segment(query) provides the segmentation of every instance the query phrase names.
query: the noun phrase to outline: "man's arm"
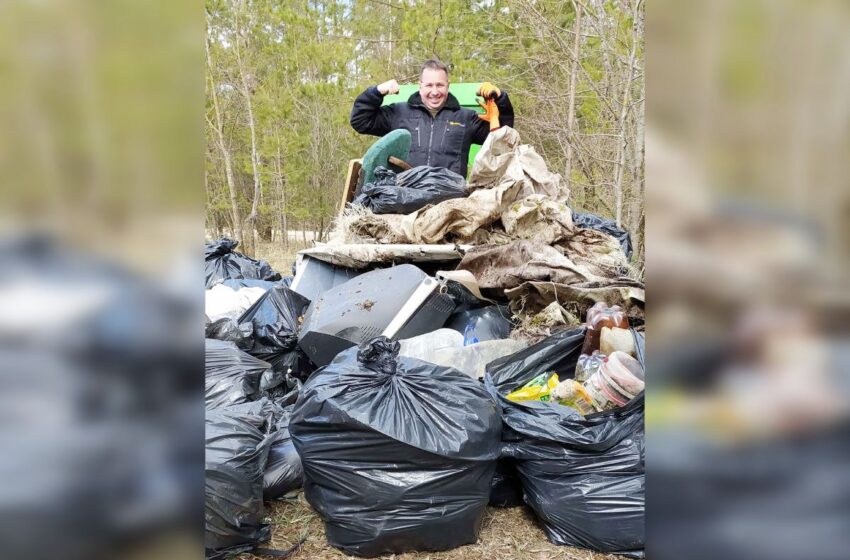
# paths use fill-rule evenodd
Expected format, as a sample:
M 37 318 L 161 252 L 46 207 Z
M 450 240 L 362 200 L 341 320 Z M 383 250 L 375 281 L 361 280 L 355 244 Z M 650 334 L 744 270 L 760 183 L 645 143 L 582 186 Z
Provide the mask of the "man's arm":
M 497 107 L 499 108 L 499 117 L 501 126 L 505 126 L 514 127 L 514 111 L 510 100 L 506 92 L 502 92 L 500 96 L 496 100 Z
M 350 124 L 358 133 L 382 136 L 393 130 L 393 116 L 394 110 L 392 105 L 381 107 L 385 93 L 398 93 L 398 84 L 394 79 L 376 86 L 369 88 L 359 95 L 355 100 L 350 117 Z
M 506 92 L 501 92 L 495 101 L 499 111 L 499 121 L 501 126 L 508 126 L 513 127 L 514 123 L 514 114 L 512 105 Z M 476 144 L 483 144 L 489 134 L 491 125 L 489 121 L 476 118 L 473 124 L 472 142 Z

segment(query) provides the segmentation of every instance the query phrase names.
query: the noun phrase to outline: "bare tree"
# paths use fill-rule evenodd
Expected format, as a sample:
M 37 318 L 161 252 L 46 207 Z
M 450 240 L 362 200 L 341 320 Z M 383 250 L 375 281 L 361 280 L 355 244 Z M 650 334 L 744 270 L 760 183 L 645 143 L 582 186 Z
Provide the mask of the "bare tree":
M 256 225 L 259 203 L 262 190 L 262 186 L 259 168 L 259 161 L 256 137 L 256 129 L 252 101 L 252 92 L 249 86 L 248 76 L 240 45 L 243 33 L 239 18 L 244 8 L 244 0 L 239 1 L 239 10 L 234 10 L 234 23 L 235 35 L 234 48 L 240 81 L 240 90 L 245 100 L 251 143 L 251 158 L 254 187 L 251 210 L 245 221 L 245 227 L 247 227 L 251 246 L 245 248 L 246 252 L 252 255 L 256 252 L 257 238 Z
M 627 77 L 624 81 L 622 97 L 620 105 L 619 125 L 620 137 L 618 143 L 618 154 L 614 184 L 615 200 L 615 218 L 618 226 L 622 225 L 623 193 L 623 181 L 628 145 L 626 122 L 629 112 L 631 100 L 632 83 L 634 78 L 636 50 L 638 42 L 634 35 L 633 37 L 627 65 Z M 637 28 L 640 7 L 642 0 L 634 0 L 633 7 L 633 30 Z
M 209 115 L 207 115 L 207 123 L 215 132 L 216 143 L 221 154 L 225 169 L 225 175 L 229 193 L 231 206 L 232 234 L 236 239 L 241 241 L 243 237 L 242 225 L 238 203 L 238 199 L 233 170 L 231 154 L 224 136 L 224 125 L 218 97 L 214 68 L 208 41 L 205 46 L 208 71 L 210 95 L 214 109 L 215 123 L 210 121 Z
M 575 12 L 574 36 L 572 68 L 570 75 L 569 95 L 567 121 L 567 132 L 565 161 L 565 173 L 564 177 L 568 184 L 572 189 L 571 178 L 573 151 L 572 143 L 575 132 L 575 107 L 576 85 L 580 61 L 580 54 L 579 50 L 581 34 L 581 6 L 573 0 L 573 5 Z

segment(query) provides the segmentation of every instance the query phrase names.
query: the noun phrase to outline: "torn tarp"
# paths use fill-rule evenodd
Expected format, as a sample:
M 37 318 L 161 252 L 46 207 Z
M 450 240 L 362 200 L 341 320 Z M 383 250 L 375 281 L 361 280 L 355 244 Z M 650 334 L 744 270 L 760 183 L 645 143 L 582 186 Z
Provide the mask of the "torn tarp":
M 471 272 L 477 280 L 480 287 L 487 289 L 507 289 L 516 287 L 527 281 L 543 281 L 569 284 L 601 279 L 570 260 L 553 247 L 533 241 L 520 240 L 503 246 L 491 246 L 475 247 L 469 250 L 457 268 Z
M 481 228 L 486 227 L 499 220 L 502 214 L 514 200 L 520 183 L 506 183 L 493 188 L 480 189 L 470 194 L 467 198 L 451 199 L 407 215 L 376 215 L 371 213 L 363 213 L 349 223 L 348 237 L 375 239 L 379 242 L 401 244 L 407 243 L 436 244 L 449 240 L 463 242 Z
M 566 236 L 570 235 L 573 229 L 571 209 L 563 202 L 555 201 L 545 195 L 535 194 L 515 201 L 501 216 L 501 221 L 507 235 L 513 239 L 527 239 L 550 245 Z
M 550 199 L 558 201 L 568 199 L 569 191 L 564 184 L 560 175 L 549 172 L 545 162 L 532 146 L 520 144 L 520 137 L 517 131 L 510 127 L 503 127 L 498 130 L 490 133 L 477 156 L 470 174 L 469 189 L 488 188 L 507 183 L 519 185 L 517 195 L 519 199 L 534 194 L 544 194 Z
M 583 228 L 590 228 L 607 234 L 617 239 L 620 244 L 623 251 L 630 260 L 632 253 L 632 246 L 629 232 L 617 226 L 616 221 L 605 219 L 591 213 L 577 212 L 573 212 L 573 221 L 576 226 Z
M 550 282 L 526 282 L 505 292 L 505 296 L 511 301 L 510 306 L 515 314 L 523 313 L 528 315 L 540 312 L 553 302 L 558 302 L 568 311 L 579 317 L 584 317 L 588 309 L 598 302 L 604 302 L 610 306 L 620 305 L 631 319 L 644 320 L 645 291 L 643 283 L 627 278 L 581 283 L 569 285 Z

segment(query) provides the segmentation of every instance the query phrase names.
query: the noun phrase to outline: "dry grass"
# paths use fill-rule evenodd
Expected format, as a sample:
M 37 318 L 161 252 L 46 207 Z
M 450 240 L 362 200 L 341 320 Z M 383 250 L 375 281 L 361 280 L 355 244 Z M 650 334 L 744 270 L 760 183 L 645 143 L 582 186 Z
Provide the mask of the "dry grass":
M 610 560 L 624 558 L 616 555 L 608 555 L 577 548 L 556 546 L 549 542 L 528 508 L 522 507 L 504 509 L 488 507 L 485 515 L 483 527 L 477 543 L 442 552 L 407 553 L 380 557 L 386 560 L 469 560 L 476 559 L 521 560 Z M 322 521 L 304 499 L 303 493 L 299 493 L 296 499 L 272 503 L 268 511 L 272 527 L 272 541 L 264 546 L 281 550 L 287 549 L 304 537 L 306 541 L 290 558 L 294 560 L 337 560 L 354 558 L 330 546 L 326 540 Z M 252 560 L 261 558 L 250 554 L 241 554 L 240 560 Z
M 256 253 L 256 258 L 263 259 L 269 262 L 273 269 L 278 272 L 283 276 L 287 276 L 292 275 L 292 267 L 297 252 L 303 249 L 310 248 L 314 244 L 310 241 L 304 242 L 300 239 L 296 240 L 290 240 L 289 245 L 285 246 L 279 242 L 259 242 Z

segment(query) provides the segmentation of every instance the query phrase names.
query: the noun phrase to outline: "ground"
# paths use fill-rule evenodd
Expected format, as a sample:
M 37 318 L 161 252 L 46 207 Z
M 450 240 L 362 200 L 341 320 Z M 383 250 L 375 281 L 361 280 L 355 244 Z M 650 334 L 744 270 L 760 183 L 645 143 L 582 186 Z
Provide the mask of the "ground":
M 282 243 L 276 242 L 259 242 L 256 253 L 256 258 L 260 258 L 268 261 L 272 268 L 283 276 L 292 275 L 292 265 L 294 262 L 297 251 L 314 246 L 312 242 L 303 242 L 300 238 L 290 242 L 289 246 L 284 247 Z
M 556 546 L 550 543 L 529 509 L 525 507 L 507 508 L 497 508 L 487 507 L 481 534 L 477 543 L 442 552 L 407 553 L 380 557 L 386 560 L 469 560 L 477 559 L 514 560 L 618 560 L 625 557 L 602 554 L 578 548 Z M 330 546 L 325 539 L 323 523 L 302 496 L 300 492 L 295 499 L 271 503 L 267 513 L 272 525 L 272 541 L 264 546 L 285 551 L 304 536 L 308 538 L 298 551 L 289 557 L 293 560 L 338 560 L 354 558 Z M 239 560 L 252 560 L 261 558 L 250 554 L 241 554 Z

